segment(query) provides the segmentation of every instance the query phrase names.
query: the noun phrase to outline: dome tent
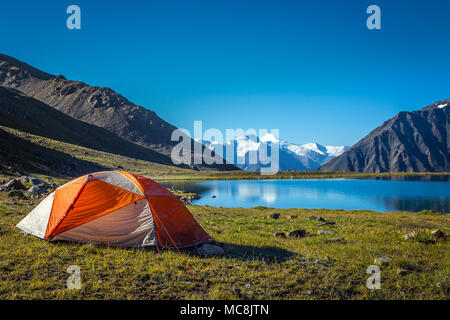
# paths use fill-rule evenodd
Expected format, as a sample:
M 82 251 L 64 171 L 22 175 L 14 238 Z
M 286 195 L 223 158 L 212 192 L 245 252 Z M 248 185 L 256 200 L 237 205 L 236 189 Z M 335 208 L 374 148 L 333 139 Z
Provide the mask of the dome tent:
M 148 178 L 135 174 L 119 170 L 93 173 L 79 177 L 58 188 L 48 196 L 23 219 L 16 226 L 23 231 L 43 239 L 53 241 L 62 240 L 102 244 L 114 246 L 137 247 L 156 245 L 160 247 L 174 247 L 178 248 L 196 245 L 204 242 L 210 238 L 181 201 L 164 187 Z

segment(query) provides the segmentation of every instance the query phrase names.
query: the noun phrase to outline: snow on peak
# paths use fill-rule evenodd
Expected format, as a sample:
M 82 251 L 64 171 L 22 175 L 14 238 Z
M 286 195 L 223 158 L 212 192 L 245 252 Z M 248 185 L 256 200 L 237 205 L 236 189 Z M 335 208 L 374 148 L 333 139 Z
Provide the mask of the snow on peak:
M 300 156 L 310 156 L 314 154 L 317 154 L 321 156 L 328 157 L 334 157 L 338 156 L 347 150 L 349 148 L 346 146 L 323 146 L 315 142 L 310 142 L 312 143 L 302 144 L 304 145 L 289 144 L 287 147 L 288 150 Z
M 312 143 L 309 143 L 301 145 L 301 147 L 307 150 L 313 151 L 322 155 L 325 155 L 325 152 L 323 151 L 326 151 L 325 147 L 315 142 L 310 142 Z
M 261 136 L 260 141 L 264 142 L 268 142 L 277 143 L 281 141 L 274 135 L 269 133 L 268 133 L 266 133 L 262 138 Z
M 448 106 L 448 104 L 441 104 L 436 107 L 438 108 L 443 108 Z
M 279 145 L 280 159 L 280 167 L 283 170 L 314 170 L 330 160 L 346 151 L 349 147 L 345 146 L 324 146 L 314 142 L 304 144 L 300 145 L 281 140 L 273 134 L 267 133 L 260 138 L 255 135 L 244 135 L 236 137 L 232 140 L 228 141 L 222 145 L 215 141 L 204 141 L 209 148 L 213 150 L 218 150 L 222 148 L 233 148 L 233 154 L 240 158 L 244 158 L 252 152 L 259 152 L 263 148 L 268 147 L 270 143 L 276 143 Z M 248 170 L 248 163 L 242 164 L 237 162 L 233 155 L 233 159 L 226 159 L 242 169 Z M 258 163 L 256 166 L 251 166 L 252 170 L 256 170 L 257 166 L 263 165 Z M 224 154 L 225 156 L 225 150 L 223 149 Z
M 260 145 L 260 143 L 248 139 L 246 140 L 239 140 L 236 152 L 237 150 L 237 155 L 240 157 L 244 157 L 246 153 L 250 152 L 251 151 L 256 151 L 259 149 Z
M 325 146 L 325 147 L 327 151 L 328 156 L 331 156 L 336 157 L 340 155 L 345 152 L 348 148 L 347 146 Z

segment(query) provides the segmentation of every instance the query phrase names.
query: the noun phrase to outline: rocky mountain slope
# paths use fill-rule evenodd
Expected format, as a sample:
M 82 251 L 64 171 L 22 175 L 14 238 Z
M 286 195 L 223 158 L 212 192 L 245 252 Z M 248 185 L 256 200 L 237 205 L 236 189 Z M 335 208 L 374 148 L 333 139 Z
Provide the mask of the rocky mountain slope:
M 99 171 L 108 170 L 109 168 L 103 166 L 89 161 L 77 158 L 69 154 L 28 141 L 16 135 L 10 133 L 4 130 L 0 126 L 0 174 L 17 175 L 22 175 L 28 173 L 35 173 L 46 174 L 54 176 L 58 175 L 75 177 L 85 173 Z
M 234 140 L 229 142 L 224 145 L 210 142 L 203 142 L 207 147 L 215 151 L 220 155 L 226 157 L 226 148 L 232 148 L 234 156 L 232 159 L 227 158 L 227 160 L 243 170 L 252 171 L 259 171 L 264 165 L 258 159 L 257 163 L 251 163 L 249 155 L 252 152 L 259 152 L 266 148 L 269 150 L 271 149 L 271 142 L 275 142 L 279 143 L 279 165 L 280 171 L 296 170 L 301 171 L 310 171 L 314 170 L 342 153 L 349 148 L 345 146 L 323 146 L 317 143 L 310 143 L 299 145 L 285 141 L 280 140 L 271 134 L 267 134 L 260 138 L 247 136 L 238 137 Z
M 63 76 L 56 76 L 46 73 L 18 60 L 6 55 L 0 54 L 0 86 L 17 89 L 25 94 L 42 102 L 74 118 L 105 129 L 128 141 L 137 143 L 169 156 L 174 145 L 178 143 L 171 141 L 171 133 L 177 128 L 158 117 L 154 112 L 130 102 L 124 97 L 109 88 L 92 86 L 86 84 L 82 82 L 68 80 Z M 233 165 L 200 165 L 196 168 L 212 168 L 222 170 L 236 170 Z
M 374 130 L 343 154 L 327 163 L 320 168 L 321 171 L 335 171 L 382 172 L 435 172 L 450 171 L 450 99 L 437 102 L 420 110 L 411 112 L 401 112 Z
M 169 157 L 157 152 L 134 143 L 127 141 L 104 129 L 73 118 L 53 108 L 38 100 L 31 98 L 16 90 L 0 86 L 0 125 L 52 139 L 82 146 L 93 149 L 143 160 L 164 164 L 171 165 L 172 161 Z

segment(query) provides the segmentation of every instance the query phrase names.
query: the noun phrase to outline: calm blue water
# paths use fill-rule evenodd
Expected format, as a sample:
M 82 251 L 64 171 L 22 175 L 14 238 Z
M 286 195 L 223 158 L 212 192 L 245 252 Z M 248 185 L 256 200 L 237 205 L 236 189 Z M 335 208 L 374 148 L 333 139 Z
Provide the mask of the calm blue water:
M 429 209 L 446 213 L 450 212 L 450 184 L 448 176 L 435 176 L 433 177 L 413 177 L 390 179 L 321 179 L 295 180 L 245 180 L 186 182 L 165 182 L 164 186 L 172 186 L 181 190 L 199 193 L 201 198 L 192 203 L 196 205 L 202 205 L 232 207 L 245 207 L 264 206 L 278 208 L 317 208 L 340 209 L 364 209 L 382 211 L 393 211 L 397 210 L 418 211 L 425 209 Z

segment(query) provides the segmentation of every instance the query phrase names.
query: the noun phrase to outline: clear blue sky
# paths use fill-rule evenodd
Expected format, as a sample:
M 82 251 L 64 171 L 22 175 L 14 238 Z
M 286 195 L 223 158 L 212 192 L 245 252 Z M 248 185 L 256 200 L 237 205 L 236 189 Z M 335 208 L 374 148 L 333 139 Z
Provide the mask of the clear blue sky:
M 10 55 L 53 74 L 62 74 L 70 79 L 83 81 L 92 85 L 111 87 L 135 103 L 155 111 L 164 119 L 179 127 L 191 129 L 195 120 L 204 120 L 204 127 L 225 128 L 278 128 L 282 139 L 298 143 L 314 141 L 324 144 L 353 144 L 377 126 L 400 111 L 417 109 L 450 96 L 450 0 L 410 1 L 392 0 L 266 1 L 262 0 L 102 1 L 2 1 L 0 12 L 0 52 Z M 66 7 L 71 4 L 80 5 L 82 14 L 82 29 L 69 31 L 66 27 Z M 382 30 L 367 30 L 365 9 L 372 4 L 380 5 Z

